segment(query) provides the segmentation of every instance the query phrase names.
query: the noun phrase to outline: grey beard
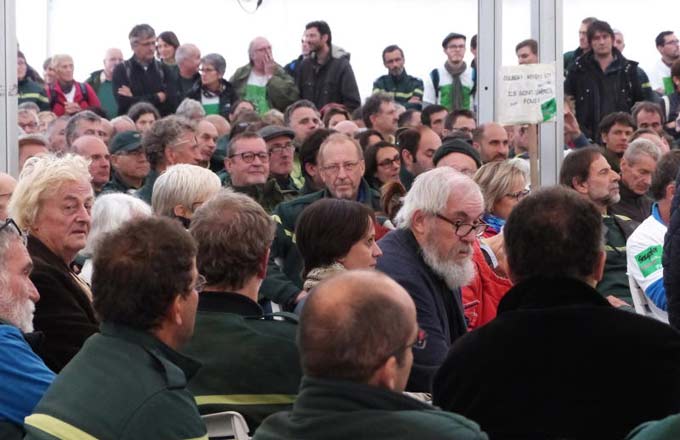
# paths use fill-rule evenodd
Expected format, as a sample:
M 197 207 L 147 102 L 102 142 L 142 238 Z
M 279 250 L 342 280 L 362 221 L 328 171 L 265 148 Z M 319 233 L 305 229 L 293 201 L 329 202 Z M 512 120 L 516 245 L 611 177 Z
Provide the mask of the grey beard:
M 460 263 L 453 261 L 442 260 L 437 254 L 436 250 L 428 244 L 422 248 L 422 253 L 425 263 L 438 275 L 443 278 L 449 288 L 454 289 L 467 285 L 471 282 L 475 275 L 475 268 L 471 258 L 468 258 L 464 261 Z

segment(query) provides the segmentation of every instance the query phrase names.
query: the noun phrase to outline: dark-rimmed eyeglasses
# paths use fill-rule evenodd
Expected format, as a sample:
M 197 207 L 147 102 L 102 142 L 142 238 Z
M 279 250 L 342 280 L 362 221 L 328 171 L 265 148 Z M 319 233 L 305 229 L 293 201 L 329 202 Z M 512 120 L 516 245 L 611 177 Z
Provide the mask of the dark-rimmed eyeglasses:
M 3 231 L 8 228 L 12 229 L 13 228 L 17 235 L 19 235 L 25 243 L 26 239 L 25 235 L 14 220 L 11 218 L 7 218 L 1 226 L 0 224 L 0 233 Z
M 383 160 L 383 161 L 377 163 L 378 167 L 388 167 L 394 165 L 399 165 L 401 164 L 401 160 L 399 155 L 397 155 L 392 158 L 388 158 Z
M 203 275 L 199 274 L 194 285 L 191 290 L 195 290 L 197 293 L 201 293 L 205 287 L 207 283 L 206 279 Z
M 269 155 L 280 155 L 284 153 L 284 152 L 291 153 L 293 152 L 295 148 L 291 141 L 290 142 L 283 145 L 279 145 L 273 146 L 269 149 Z
M 354 171 L 359 164 L 360 164 L 361 160 L 358 161 L 350 162 L 345 162 L 341 164 L 331 164 L 326 166 L 320 167 L 323 171 L 333 175 L 339 174 L 341 168 L 348 172 Z
M 453 221 L 438 213 L 434 215 L 440 219 L 444 221 L 454 227 L 455 235 L 462 238 L 474 231 L 475 236 L 479 237 L 483 234 L 486 229 L 488 225 L 482 221 L 475 223 L 464 223 L 460 221 Z
M 230 155 L 229 158 L 232 158 L 238 156 L 246 163 L 253 163 L 256 157 L 260 159 L 260 161 L 264 163 L 269 161 L 269 152 L 257 152 L 259 153 L 251 152 L 244 152 Z

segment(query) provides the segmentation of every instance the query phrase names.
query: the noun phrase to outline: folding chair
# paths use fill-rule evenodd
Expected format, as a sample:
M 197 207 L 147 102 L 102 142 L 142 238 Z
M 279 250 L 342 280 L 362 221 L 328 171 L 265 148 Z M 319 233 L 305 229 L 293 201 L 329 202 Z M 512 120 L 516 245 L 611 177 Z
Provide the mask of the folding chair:
M 206 426 L 209 439 L 216 440 L 224 440 L 228 439 L 241 440 L 249 440 L 249 429 L 247 423 L 244 418 L 240 413 L 232 411 L 226 411 L 202 416 L 202 419 Z

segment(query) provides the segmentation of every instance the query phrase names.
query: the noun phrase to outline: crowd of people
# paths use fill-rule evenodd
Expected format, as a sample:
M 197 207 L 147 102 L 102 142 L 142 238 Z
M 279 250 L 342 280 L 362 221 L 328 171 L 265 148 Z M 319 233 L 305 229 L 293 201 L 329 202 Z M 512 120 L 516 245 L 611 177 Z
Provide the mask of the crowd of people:
M 78 83 L 71 55 L 55 54 L 45 62 L 42 77 L 18 52 L 18 179 L 0 172 L 0 392 L 0 437 L 11 439 L 208 439 L 205 416 L 234 411 L 255 439 L 668 439 L 680 438 L 680 192 L 676 194 L 680 164 L 680 43 L 672 31 L 661 32 L 655 42 L 660 62 L 647 72 L 623 55 L 623 36 L 607 23 L 590 16 L 581 23 L 579 48 L 565 54 L 564 158 L 557 186 L 532 189 L 530 175 L 536 126 L 477 122 L 475 99 L 477 65 L 464 62 L 468 37 L 450 32 L 441 43 L 446 60 L 423 80 L 406 74 L 404 51 L 393 44 L 381 53 L 387 73 L 374 81 L 373 94 L 361 102 L 348 53 L 333 42 L 328 23 L 316 20 L 305 25 L 301 56 L 283 67 L 275 61 L 267 38 L 253 38 L 248 49 L 250 61 L 225 80 L 226 60 L 142 23 L 128 33 L 133 56 L 125 61 L 119 48 L 105 50 L 104 67 Z M 538 64 L 538 42 L 526 39 L 515 46 L 519 64 Z

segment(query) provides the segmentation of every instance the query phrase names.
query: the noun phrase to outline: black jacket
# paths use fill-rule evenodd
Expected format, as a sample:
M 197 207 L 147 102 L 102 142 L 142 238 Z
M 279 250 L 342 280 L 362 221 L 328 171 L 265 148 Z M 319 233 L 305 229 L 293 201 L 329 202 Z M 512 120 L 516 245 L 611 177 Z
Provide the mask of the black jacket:
M 590 286 L 573 278 L 534 278 L 515 285 L 500 302 L 496 319 L 461 338 L 455 343 L 435 378 L 433 401 L 444 409 L 456 412 L 478 422 L 492 439 L 620 439 L 642 422 L 661 418 L 680 411 L 680 334 L 661 322 L 614 308 Z
M 228 119 L 231 108 L 231 106 L 239 99 L 231 83 L 221 78 L 222 90 L 219 96 L 219 114 Z M 199 81 L 195 83 L 193 88 L 187 92 L 186 97 L 201 102 L 201 96 L 203 92 L 202 83 Z
M 353 70 L 346 56 L 336 57 L 332 55 L 324 64 L 319 65 L 314 56 L 303 60 L 296 72 L 296 84 L 300 92 L 301 99 L 307 99 L 311 101 L 320 109 L 328 103 L 336 103 L 344 105 L 351 112 L 361 105 L 361 100 Z
M 618 50 L 613 48 L 614 60 L 603 73 L 591 50 L 577 59 L 573 67 L 569 72 L 564 85 L 566 95 L 575 97 L 576 116 L 581 129 L 586 136 L 596 141 L 600 140 L 598 127 L 602 118 L 610 113 L 619 111 L 630 112 L 633 105 L 637 102 L 645 100 L 646 95 L 637 72 L 638 63 L 625 58 Z M 647 83 L 645 88 L 652 89 Z
M 149 102 L 157 108 L 162 116 L 173 114 L 177 106 L 176 75 L 171 67 L 155 60 L 150 63 L 146 69 L 133 57 L 114 67 L 113 75 L 113 92 L 118 105 L 118 115 L 125 115 L 133 104 L 140 102 Z M 132 97 L 122 96 L 116 92 L 123 85 L 129 87 L 133 95 Z M 164 92 L 166 96 L 165 102 L 161 103 L 156 94 L 160 92 Z
M 664 242 L 664 250 L 662 261 L 664 272 L 664 285 L 666 293 L 669 318 L 670 325 L 680 331 L 680 210 L 677 209 L 680 205 L 680 174 L 676 181 L 676 191 L 672 202 L 671 211 L 671 216 Z

